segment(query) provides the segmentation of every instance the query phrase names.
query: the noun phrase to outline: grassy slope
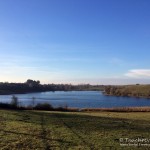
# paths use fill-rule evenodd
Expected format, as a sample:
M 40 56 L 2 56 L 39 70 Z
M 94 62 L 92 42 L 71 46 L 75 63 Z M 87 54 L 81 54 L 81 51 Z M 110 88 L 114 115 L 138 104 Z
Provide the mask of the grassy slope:
M 124 86 L 106 86 L 105 89 L 106 94 L 111 95 L 122 96 L 126 96 L 141 97 L 150 98 L 150 85 L 128 85 Z
M 95 149 L 99 150 L 103 148 L 105 150 L 110 149 L 104 146 L 114 146 L 117 150 L 122 149 L 124 150 L 137 149 L 139 150 L 148 149 L 148 147 L 143 147 L 139 148 L 135 147 L 127 147 L 121 148 L 119 144 L 119 138 L 135 138 L 139 137 L 146 138 L 150 138 L 150 113 L 147 112 L 143 113 L 126 113 L 104 112 L 89 112 L 91 113 L 85 112 L 86 113 L 73 112 L 69 113 L 65 112 L 49 112 L 27 111 L 18 111 L 0 110 L 0 149 L 25 149 L 23 150 L 31 149 L 37 149 L 42 150 L 55 149 L 68 150 L 66 149 L 79 150 L 79 149 L 86 150 Z
M 133 95 L 138 93 L 139 95 L 148 97 L 150 93 L 150 85 L 127 85 L 129 86 L 125 86 L 125 90 L 129 91 L 130 93 L 132 90 Z

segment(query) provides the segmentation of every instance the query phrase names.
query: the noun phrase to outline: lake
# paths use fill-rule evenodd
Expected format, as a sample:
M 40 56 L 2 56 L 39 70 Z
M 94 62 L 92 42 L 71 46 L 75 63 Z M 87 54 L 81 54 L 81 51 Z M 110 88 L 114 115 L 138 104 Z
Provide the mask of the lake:
M 40 103 L 50 103 L 53 107 L 57 107 L 61 106 L 62 107 L 67 105 L 68 107 L 87 108 L 102 108 L 123 107 L 142 106 L 150 106 L 150 99 L 140 98 L 129 97 L 125 97 L 107 96 L 103 95 L 103 93 L 99 91 L 71 91 L 67 92 L 61 91 L 58 91 L 54 92 L 41 92 L 37 93 L 21 94 L 15 94 L 18 98 L 20 105 L 26 105 L 24 106 L 31 105 L 32 103 L 32 98 L 35 97 L 35 104 Z M 12 95 L 0 95 L 0 102 L 5 102 L 10 103 Z

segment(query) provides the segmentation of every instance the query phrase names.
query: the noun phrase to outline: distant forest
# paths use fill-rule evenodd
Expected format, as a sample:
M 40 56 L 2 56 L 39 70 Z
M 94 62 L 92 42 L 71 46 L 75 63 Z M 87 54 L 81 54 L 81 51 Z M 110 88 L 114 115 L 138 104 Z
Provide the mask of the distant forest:
M 40 82 L 39 80 L 35 81 L 35 80 L 28 79 L 25 83 L 12 83 L 4 82 L 0 82 L 0 93 L 1 95 L 10 94 L 20 94 L 33 92 L 37 92 L 54 91 L 77 91 L 90 90 L 94 91 L 95 90 L 99 91 L 104 89 L 104 86 L 102 85 L 98 85 L 82 84 L 78 85 L 66 84 L 40 84 Z
M 105 93 L 107 95 L 122 96 L 137 97 L 139 97 L 150 98 L 150 85 L 142 85 L 136 84 L 138 85 L 134 85 L 118 86 L 105 86 L 104 94 Z

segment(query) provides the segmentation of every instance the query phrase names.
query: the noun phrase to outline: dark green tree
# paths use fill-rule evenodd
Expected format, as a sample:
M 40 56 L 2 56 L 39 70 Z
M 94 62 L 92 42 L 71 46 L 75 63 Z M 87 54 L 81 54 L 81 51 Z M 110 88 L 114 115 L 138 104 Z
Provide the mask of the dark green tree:
M 11 99 L 11 105 L 16 108 L 17 108 L 19 104 L 18 99 L 19 98 L 13 95 Z

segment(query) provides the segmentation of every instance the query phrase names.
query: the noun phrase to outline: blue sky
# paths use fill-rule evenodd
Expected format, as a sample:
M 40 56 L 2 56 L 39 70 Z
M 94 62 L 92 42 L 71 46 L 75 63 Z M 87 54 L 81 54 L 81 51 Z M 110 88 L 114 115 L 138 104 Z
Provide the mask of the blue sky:
M 39 80 L 43 83 L 71 83 L 76 84 L 80 83 L 103 84 L 121 84 L 144 83 L 150 83 L 150 0 L 87 0 L 42 0 L 0 0 L 0 71 L 0 81 L 19 82 L 23 82 L 30 78 L 31 79 Z

